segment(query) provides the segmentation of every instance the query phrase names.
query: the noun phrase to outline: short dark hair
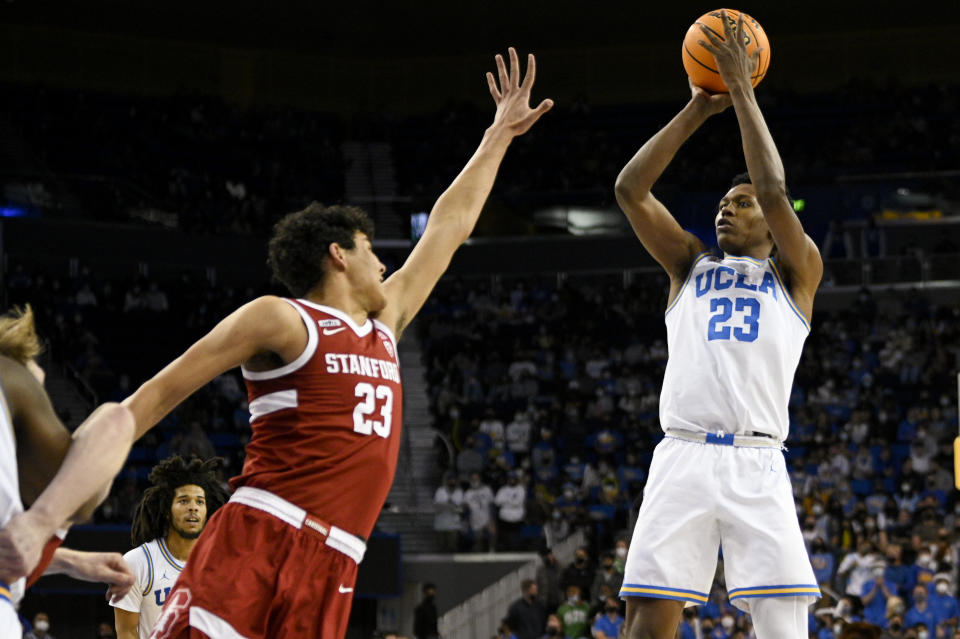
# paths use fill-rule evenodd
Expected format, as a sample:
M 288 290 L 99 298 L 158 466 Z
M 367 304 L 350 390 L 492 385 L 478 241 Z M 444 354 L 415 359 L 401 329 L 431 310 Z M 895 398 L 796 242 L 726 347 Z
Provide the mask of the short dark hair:
M 748 184 L 752 185 L 752 181 L 749 172 L 743 172 L 734 176 L 731 182 L 730 188 L 743 184 Z M 785 192 L 792 205 L 793 199 L 788 189 L 785 185 Z
M 325 262 L 330 245 L 335 243 L 346 249 L 355 249 L 354 236 L 358 231 L 373 239 L 374 224 L 367 214 L 359 208 L 339 205 L 324 206 L 317 202 L 313 202 L 303 210 L 286 215 L 274 227 L 268 248 L 268 263 L 275 278 L 285 285 L 293 296 L 301 297 L 323 282 L 326 273 Z
M 436 589 L 437 589 L 435 584 L 431 582 L 427 582 L 423 584 L 422 591 L 424 594 L 429 590 L 433 589 L 432 590 L 436 591 Z
M 537 583 L 532 579 L 524 579 L 521 583 L 521 588 L 522 592 L 526 592 L 530 587 Z
M 229 494 L 221 485 L 216 476 L 216 471 L 223 461 L 223 458 L 212 458 L 206 461 L 193 457 L 187 462 L 177 454 L 160 462 L 150 471 L 149 480 L 152 486 L 145 491 L 142 499 L 134 511 L 131 532 L 131 540 L 134 547 L 166 535 L 170 524 L 171 510 L 176 489 L 186 485 L 197 485 L 204 490 L 207 509 L 207 521 L 229 498 Z

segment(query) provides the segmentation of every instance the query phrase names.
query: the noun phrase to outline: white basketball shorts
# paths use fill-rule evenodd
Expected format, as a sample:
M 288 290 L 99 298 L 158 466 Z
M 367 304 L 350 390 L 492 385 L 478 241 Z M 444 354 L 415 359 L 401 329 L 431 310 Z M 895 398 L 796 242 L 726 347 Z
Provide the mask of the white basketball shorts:
M 722 550 L 726 583 L 732 604 L 747 612 L 751 598 L 792 596 L 803 597 L 811 604 L 820 594 L 799 527 L 790 482 L 782 452 L 776 448 L 754 448 L 685 441 L 667 436 L 655 449 L 642 502 L 627 559 L 621 597 L 636 596 L 680 600 L 691 606 L 707 602 L 717 564 L 718 551 Z

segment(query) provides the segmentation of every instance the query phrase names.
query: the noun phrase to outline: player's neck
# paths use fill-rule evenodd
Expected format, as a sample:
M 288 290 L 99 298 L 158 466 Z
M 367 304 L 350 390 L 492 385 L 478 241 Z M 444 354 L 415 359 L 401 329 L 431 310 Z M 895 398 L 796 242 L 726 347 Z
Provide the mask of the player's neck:
M 317 287 L 306 294 L 303 298 L 311 302 L 336 309 L 348 315 L 356 325 L 361 326 L 369 319 L 369 312 L 360 302 L 347 283 L 340 278 L 333 277 L 322 287 Z
M 742 251 L 734 253 L 724 251 L 724 258 L 739 257 L 747 257 L 760 262 L 765 262 L 771 255 L 770 250 L 766 247 L 756 247 L 752 248 L 744 248 Z
M 176 559 L 182 562 L 186 562 L 197 539 L 187 539 L 183 537 L 174 530 L 170 530 L 167 534 L 164 540 L 169 551 Z

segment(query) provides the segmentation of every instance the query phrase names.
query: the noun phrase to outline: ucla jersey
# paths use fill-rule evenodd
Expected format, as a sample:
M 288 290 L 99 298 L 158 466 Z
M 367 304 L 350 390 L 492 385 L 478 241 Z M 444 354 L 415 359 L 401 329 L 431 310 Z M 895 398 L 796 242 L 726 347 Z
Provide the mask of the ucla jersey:
M 0 528 L 4 527 L 17 515 L 24 511 L 20 497 L 15 437 L 5 394 L 0 392 L 0 462 Z M 0 607 L 8 609 L 0 612 L 0 619 L 5 619 L 23 596 L 25 579 L 21 578 L 11 584 L 0 583 Z M 13 620 L 17 616 L 13 611 Z M 0 629 L 4 628 L 0 622 Z
M 749 432 L 765 433 L 782 440 L 788 436 L 788 403 L 794 376 L 805 340 L 810 331 L 809 323 L 792 300 L 774 260 L 761 261 L 746 257 L 727 257 L 721 259 L 706 253 L 697 257 L 686 280 L 665 314 L 669 353 L 660 400 L 660 418 L 663 429 L 682 429 L 700 432 L 741 434 Z
M 163 539 L 155 539 L 133 549 L 125 554 L 124 558 L 136 578 L 135 584 L 124 598 L 110 604 L 120 609 L 139 614 L 139 638 L 145 639 L 149 636 L 168 596 L 185 565 L 174 557 L 167 547 Z

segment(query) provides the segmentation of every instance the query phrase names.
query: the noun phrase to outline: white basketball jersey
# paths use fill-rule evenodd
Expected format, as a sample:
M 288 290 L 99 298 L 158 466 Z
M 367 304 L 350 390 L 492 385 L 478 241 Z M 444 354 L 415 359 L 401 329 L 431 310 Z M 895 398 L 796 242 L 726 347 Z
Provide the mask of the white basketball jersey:
M 112 606 L 139 614 L 139 638 L 145 639 L 149 636 L 168 596 L 185 565 L 171 554 L 163 539 L 155 539 L 135 548 L 126 553 L 124 558 L 136 578 L 136 583 L 124 598 L 116 602 L 111 602 Z
M 788 404 L 794 376 L 809 329 L 809 322 L 798 309 L 784 286 L 774 260 L 761 261 L 746 257 L 720 258 L 702 253 L 695 261 L 687 278 L 665 315 L 669 353 L 660 400 L 661 427 L 702 432 L 740 434 L 753 431 L 786 439 L 789 427 Z
M 0 392 L 0 459 L 0 528 L 4 527 L 17 515 L 23 512 L 23 507 L 20 497 L 15 437 L 5 394 Z M 25 577 L 11 584 L 0 583 L 0 605 L 9 605 L 16 606 L 24 594 Z

